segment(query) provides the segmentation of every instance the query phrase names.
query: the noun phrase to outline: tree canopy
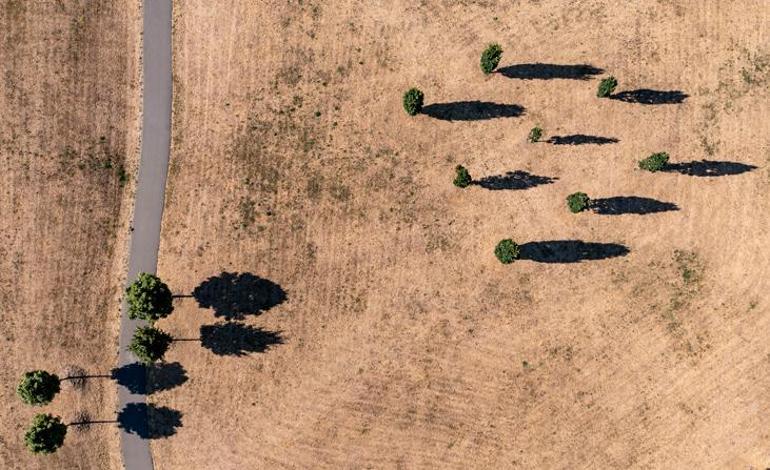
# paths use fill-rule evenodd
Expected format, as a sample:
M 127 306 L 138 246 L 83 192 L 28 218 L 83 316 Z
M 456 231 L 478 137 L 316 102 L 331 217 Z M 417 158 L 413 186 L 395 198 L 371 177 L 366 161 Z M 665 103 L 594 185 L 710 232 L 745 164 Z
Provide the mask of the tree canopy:
M 34 417 L 31 425 L 27 430 L 24 436 L 24 440 L 25 444 L 30 451 L 37 454 L 49 454 L 54 452 L 63 445 L 67 430 L 67 426 L 61 422 L 61 418 L 48 414 L 39 414 Z
M 173 310 L 173 297 L 171 292 L 167 285 L 160 280 L 157 276 L 147 273 L 140 273 L 137 279 L 127 288 L 126 293 L 129 310 L 129 318 L 134 319 L 142 319 L 153 323 L 157 320 L 168 316 Z
M 60 380 L 58 376 L 42 370 L 34 370 L 24 374 L 17 388 L 17 393 L 24 403 L 37 406 L 46 404 L 51 402 L 55 396 L 60 390 Z
M 488 45 L 486 49 L 482 53 L 480 61 L 481 70 L 486 74 L 490 74 L 496 69 L 500 61 L 503 51 L 500 45 L 496 43 Z
M 165 354 L 173 340 L 171 335 L 151 326 L 145 326 L 136 329 L 128 348 L 142 363 L 149 364 L 163 359 Z

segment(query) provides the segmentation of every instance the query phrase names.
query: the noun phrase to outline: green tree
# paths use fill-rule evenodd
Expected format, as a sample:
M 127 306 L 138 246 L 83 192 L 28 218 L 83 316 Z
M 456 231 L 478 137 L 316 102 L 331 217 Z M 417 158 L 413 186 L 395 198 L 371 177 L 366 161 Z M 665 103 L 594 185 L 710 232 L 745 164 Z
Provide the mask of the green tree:
M 597 96 L 601 98 L 610 97 L 612 93 L 618 85 L 618 82 L 615 77 L 611 76 L 604 79 L 599 84 L 597 92 Z
M 582 192 L 575 192 L 577 193 L 570 194 L 567 198 L 567 202 L 569 209 L 572 213 L 578 213 L 588 209 L 590 204 L 590 200 L 587 194 Z
M 150 364 L 163 359 L 165 354 L 173 340 L 172 336 L 154 327 L 147 326 L 137 328 L 134 333 L 128 348 L 142 363 Z
M 50 403 L 60 390 L 60 380 L 58 376 L 42 370 L 34 370 L 24 374 L 17 388 L 17 393 L 24 403 L 37 406 Z
M 403 96 L 403 106 L 406 112 L 411 116 L 413 116 L 421 112 L 423 106 L 424 98 L 424 93 L 420 90 L 416 88 L 410 88 Z
M 520 254 L 520 247 L 514 242 L 510 239 L 502 239 L 497 245 L 494 252 L 496 257 L 501 263 L 505 264 L 509 264 L 519 258 Z
M 147 273 L 140 273 L 137 279 L 127 288 L 126 293 L 129 310 L 129 318 L 134 319 L 142 319 L 152 323 L 161 318 L 168 316 L 173 310 L 173 297 L 171 292 L 167 285 L 160 280 L 157 276 Z
M 486 74 L 492 73 L 497 67 L 500 61 L 503 51 L 500 45 L 496 43 L 493 43 L 488 45 L 481 55 L 480 64 L 482 71 Z
M 667 166 L 669 159 L 669 155 L 665 152 L 659 152 L 652 154 L 638 163 L 640 169 L 646 170 L 651 172 L 655 172 L 663 170 Z
M 543 129 L 538 126 L 534 126 L 530 131 L 528 137 L 528 141 L 532 143 L 538 142 L 541 138 L 543 133 Z
M 63 445 L 67 430 L 67 426 L 61 422 L 61 419 L 50 414 L 39 414 L 34 417 L 31 425 L 27 430 L 24 436 L 24 440 L 25 444 L 30 451 L 37 454 L 49 454 L 54 452 Z
M 470 174 L 466 168 L 462 165 L 458 165 L 455 169 L 456 170 L 456 174 L 455 178 L 453 182 L 454 185 L 460 188 L 464 188 L 468 186 L 472 183 L 472 178 Z

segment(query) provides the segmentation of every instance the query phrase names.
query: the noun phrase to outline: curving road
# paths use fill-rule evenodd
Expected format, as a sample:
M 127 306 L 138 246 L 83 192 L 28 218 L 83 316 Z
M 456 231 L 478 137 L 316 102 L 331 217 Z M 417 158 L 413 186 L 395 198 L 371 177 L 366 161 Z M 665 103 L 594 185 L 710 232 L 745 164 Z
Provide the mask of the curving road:
M 142 145 L 131 237 L 127 281 L 131 282 L 139 272 L 156 273 L 161 223 L 170 147 L 170 136 L 172 101 L 171 37 L 172 29 L 172 0 L 143 0 L 143 104 Z M 128 470 L 153 470 L 153 464 L 148 440 L 120 430 L 121 451 L 124 467 Z M 125 301 L 122 307 L 119 342 L 118 367 L 135 362 L 135 357 L 126 350 L 135 329 L 139 322 L 128 319 Z M 133 394 L 125 387 L 118 385 L 118 411 L 130 403 L 145 403 L 145 396 Z

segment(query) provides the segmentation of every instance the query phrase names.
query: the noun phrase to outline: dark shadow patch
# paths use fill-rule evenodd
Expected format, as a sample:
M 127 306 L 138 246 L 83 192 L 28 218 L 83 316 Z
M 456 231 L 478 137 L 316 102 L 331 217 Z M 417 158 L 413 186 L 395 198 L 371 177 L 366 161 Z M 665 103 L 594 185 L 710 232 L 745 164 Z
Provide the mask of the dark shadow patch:
M 619 142 L 618 138 L 578 134 L 572 134 L 574 135 L 554 136 L 550 137 L 546 142 L 555 145 L 585 145 L 589 144 L 594 145 L 605 145 Z
M 513 104 L 505 104 L 477 101 L 457 101 L 459 102 L 439 103 L 427 105 L 422 108 L 422 113 L 431 117 L 442 120 L 453 121 L 470 121 L 517 117 L 524 114 L 525 108 L 519 105 Z
M 756 166 L 736 162 L 700 160 L 688 162 L 667 164 L 662 171 L 675 172 L 686 175 L 701 177 L 714 177 L 734 175 L 740 174 L 751 171 L 757 168 Z
M 271 346 L 284 343 L 281 333 L 265 330 L 261 328 L 234 322 L 212 324 L 200 326 L 200 337 L 201 345 L 210 350 L 216 355 L 241 356 L 251 353 L 261 353 L 267 351 Z
M 192 294 L 202 308 L 213 308 L 215 316 L 221 316 L 227 319 L 243 319 L 245 315 L 257 315 L 284 302 L 287 298 L 286 293 L 279 285 L 269 280 L 261 278 L 250 273 L 236 273 L 224 272 L 217 276 L 210 277 L 195 288 Z
M 520 171 L 507 172 L 503 175 L 497 175 L 484 177 L 472 183 L 490 190 L 521 190 L 552 183 L 559 178 L 534 175 L 527 172 L 518 170 Z
M 535 80 L 565 79 L 580 80 L 586 80 L 604 72 L 604 70 L 588 64 L 559 64 L 537 63 L 526 63 L 511 65 L 498 69 L 497 73 L 512 79 Z
M 641 215 L 653 213 L 679 210 L 679 207 L 673 203 L 665 202 L 650 198 L 631 196 L 614 197 L 591 200 L 590 207 L 596 214 L 607 215 L 636 214 Z
M 175 434 L 177 428 L 182 426 L 182 413 L 176 410 L 166 407 L 159 407 L 153 404 L 137 403 L 128 403 L 118 414 L 117 421 L 119 427 L 129 434 L 134 434 L 143 439 L 153 439 L 169 437 Z
M 520 246 L 520 259 L 546 263 L 576 263 L 589 260 L 599 260 L 628 255 L 629 249 L 622 244 L 585 242 L 578 240 L 557 240 L 552 241 L 529 242 Z
M 146 366 L 140 363 L 132 363 L 112 370 L 111 377 L 120 385 L 125 387 L 133 394 L 150 394 L 161 391 L 172 389 L 185 383 L 188 379 L 186 371 L 182 365 L 176 361 L 172 363 L 161 363 Z
M 659 90 L 641 89 L 624 91 L 610 96 L 610 99 L 631 103 L 650 105 L 673 104 L 681 104 L 689 95 L 677 90 L 663 91 Z

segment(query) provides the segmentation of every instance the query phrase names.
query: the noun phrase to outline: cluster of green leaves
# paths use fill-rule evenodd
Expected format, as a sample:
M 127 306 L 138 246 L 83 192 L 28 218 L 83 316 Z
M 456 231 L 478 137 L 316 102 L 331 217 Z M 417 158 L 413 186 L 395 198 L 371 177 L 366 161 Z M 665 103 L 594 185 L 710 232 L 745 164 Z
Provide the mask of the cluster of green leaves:
M 601 81 L 598 87 L 597 96 L 601 98 L 610 97 L 613 92 L 619 83 L 613 75 L 602 80 Z
M 578 213 L 588 209 L 590 204 L 590 200 L 587 194 L 582 192 L 575 192 L 577 193 L 570 194 L 567 198 L 567 202 L 569 209 L 572 213 Z
M 456 187 L 463 188 L 469 186 L 472 182 L 472 178 L 470 174 L 466 168 L 462 165 L 458 165 L 455 169 L 456 173 L 453 183 Z
M 490 74 L 496 69 L 499 64 L 503 51 L 500 45 L 496 43 L 488 45 L 481 55 L 480 64 L 482 71 L 486 74 Z
M 424 100 L 424 93 L 420 90 L 416 88 L 411 88 L 404 94 L 403 99 L 403 106 L 406 112 L 411 116 L 413 116 L 421 112 L 423 106 Z
M 509 264 L 519 258 L 520 254 L 520 247 L 514 242 L 510 239 L 502 239 L 497 245 L 494 252 L 496 257 L 501 263 L 505 264 Z
M 162 359 L 174 339 L 167 333 L 153 327 L 145 326 L 136 329 L 128 348 L 142 363 L 150 364 Z
M 528 137 L 528 141 L 532 143 L 538 142 L 541 138 L 543 134 L 543 129 L 538 126 L 534 126 L 530 131 Z
M 42 370 L 36 370 L 34 371 L 26 372 L 23 376 L 17 388 L 17 393 L 24 403 L 37 406 L 49 404 L 60 390 L 60 380 L 58 376 Z
M 30 451 L 37 454 L 49 454 L 55 452 L 58 448 L 62 446 L 67 430 L 67 426 L 61 422 L 61 419 L 50 414 L 39 414 L 34 417 L 31 425 L 27 430 L 24 436 L 24 440 L 25 444 Z
M 128 312 L 131 319 L 142 319 L 152 323 L 161 318 L 168 316 L 173 310 L 173 297 L 171 292 L 167 285 L 160 280 L 157 276 L 147 273 L 140 273 L 137 279 L 127 288 L 126 293 L 129 308 Z
M 639 162 L 639 168 L 645 170 L 652 172 L 662 171 L 667 166 L 669 159 L 668 153 L 664 152 L 658 152 L 651 155 L 644 159 Z

